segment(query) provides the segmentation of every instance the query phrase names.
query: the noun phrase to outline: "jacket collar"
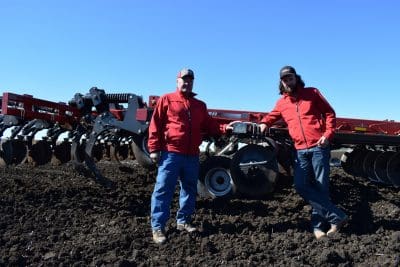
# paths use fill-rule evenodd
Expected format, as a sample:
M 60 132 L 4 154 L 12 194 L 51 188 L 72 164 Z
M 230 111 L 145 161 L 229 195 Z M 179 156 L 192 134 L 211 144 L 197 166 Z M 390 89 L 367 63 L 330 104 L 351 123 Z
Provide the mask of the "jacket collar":
M 191 92 L 188 96 L 184 94 L 180 91 L 179 91 L 177 87 L 176 92 L 179 96 L 180 96 L 184 98 L 192 98 L 196 96 L 198 94 Z
M 284 91 L 283 95 L 286 99 L 287 97 L 290 98 L 296 98 L 300 95 L 302 94 L 304 87 L 299 87 L 298 85 L 297 90 L 295 95 L 289 95 L 289 94 L 285 92 Z

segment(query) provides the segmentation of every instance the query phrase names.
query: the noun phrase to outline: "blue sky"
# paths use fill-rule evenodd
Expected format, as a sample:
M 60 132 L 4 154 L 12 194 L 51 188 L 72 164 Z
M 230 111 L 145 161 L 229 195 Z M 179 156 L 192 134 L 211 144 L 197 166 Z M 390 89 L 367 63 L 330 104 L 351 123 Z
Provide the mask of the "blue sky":
M 342 117 L 400 121 L 399 97 L 400 31 L 400 1 L 394 0 L 281 0 L 277 1 L 257 0 L 235 1 L 229 0 L 62 0 L 0 0 L 0 92 L 26 93 L 42 99 L 68 102 L 76 92 L 87 93 L 90 87 L 96 86 L 110 93 L 133 93 L 143 96 L 147 101 L 149 95 L 159 95 L 175 90 L 176 73 L 183 67 L 191 67 L 195 73 L 194 91 L 198 93 L 198 98 L 204 100 L 210 108 L 261 111 L 271 111 L 278 97 L 278 70 L 285 65 L 293 65 L 307 85 L 319 88 L 334 108 L 338 117 Z

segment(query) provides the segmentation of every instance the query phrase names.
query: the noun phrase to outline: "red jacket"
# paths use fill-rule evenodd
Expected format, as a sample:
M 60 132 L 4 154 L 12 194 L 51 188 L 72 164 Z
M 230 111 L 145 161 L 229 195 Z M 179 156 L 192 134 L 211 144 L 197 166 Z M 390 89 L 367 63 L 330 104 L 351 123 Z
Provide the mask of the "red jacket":
M 186 97 L 178 91 L 164 95 L 159 98 L 152 117 L 149 128 L 149 134 L 148 147 L 150 152 L 163 151 L 175 152 L 187 155 L 199 155 L 199 146 L 201 143 L 204 135 L 214 136 L 224 134 L 226 125 L 220 124 L 209 115 L 207 109 L 206 104 L 198 99 L 194 98 L 195 94 L 193 92 L 190 97 Z
M 284 94 L 277 102 L 274 109 L 262 118 L 260 122 L 265 123 L 270 127 L 272 124 L 280 119 L 284 120 L 288 126 L 289 133 L 294 143 L 296 149 L 301 149 L 310 148 L 316 146 L 318 140 L 323 136 L 332 141 L 336 125 L 336 117 L 335 112 L 328 102 L 316 88 L 309 87 L 307 88 L 298 88 L 297 97 L 295 97 Z

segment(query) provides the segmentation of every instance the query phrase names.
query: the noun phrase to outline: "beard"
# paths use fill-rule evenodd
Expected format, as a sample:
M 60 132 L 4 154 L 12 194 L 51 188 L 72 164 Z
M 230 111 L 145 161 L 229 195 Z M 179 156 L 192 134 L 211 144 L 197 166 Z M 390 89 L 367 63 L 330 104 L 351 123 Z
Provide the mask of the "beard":
M 285 93 L 292 94 L 296 92 L 297 90 L 297 86 L 295 85 L 285 85 L 287 86 L 283 86 L 283 89 Z

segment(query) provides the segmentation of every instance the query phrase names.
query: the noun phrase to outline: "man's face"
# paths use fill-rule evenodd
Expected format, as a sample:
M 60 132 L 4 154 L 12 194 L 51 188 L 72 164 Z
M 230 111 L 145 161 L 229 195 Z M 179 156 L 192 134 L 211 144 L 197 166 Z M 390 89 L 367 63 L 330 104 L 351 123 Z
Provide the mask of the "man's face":
M 295 74 L 288 74 L 281 78 L 281 82 L 284 87 L 286 92 L 289 93 L 294 93 L 296 89 L 296 78 Z
M 190 76 L 185 76 L 181 78 L 178 78 L 177 81 L 177 87 L 179 91 L 186 94 L 192 92 L 193 85 L 194 79 Z

